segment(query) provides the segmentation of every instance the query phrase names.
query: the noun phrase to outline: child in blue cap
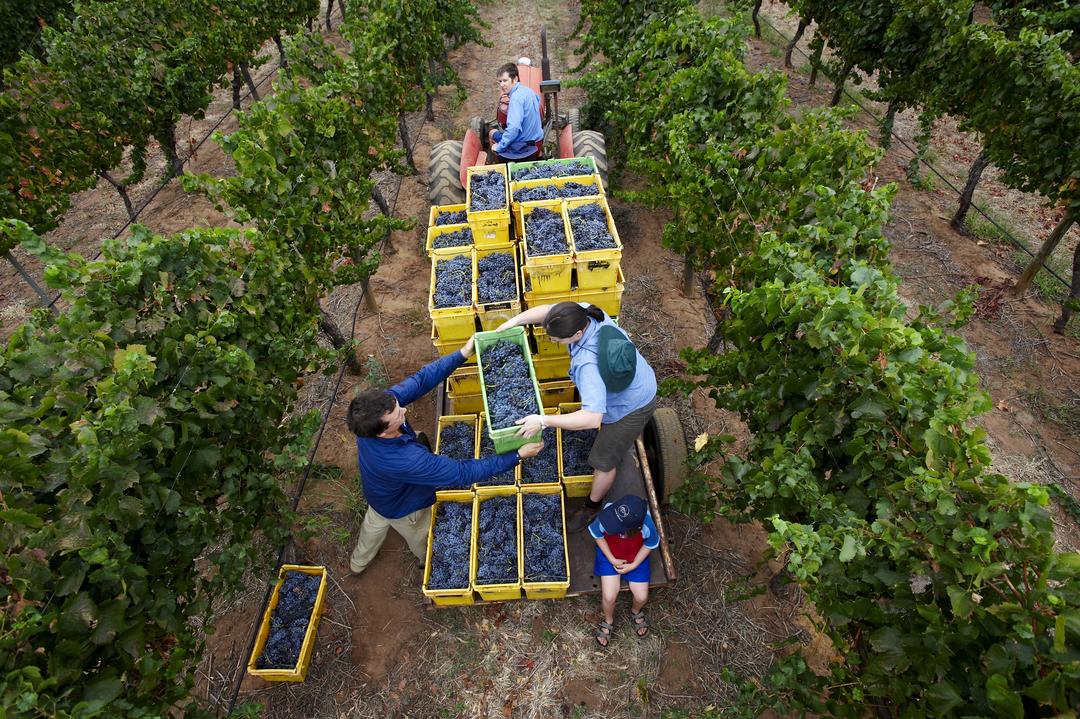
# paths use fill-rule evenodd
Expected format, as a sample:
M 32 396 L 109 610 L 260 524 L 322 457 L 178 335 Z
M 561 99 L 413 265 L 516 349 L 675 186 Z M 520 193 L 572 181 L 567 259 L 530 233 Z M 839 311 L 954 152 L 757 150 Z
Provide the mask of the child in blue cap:
M 597 544 L 594 573 L 601 581 L 603 619 L 597 624 L 595 638 L 600 647 L 607 647 L 610 640 L 614 619 L 614 608 L 623 577 L 627 580 L 632 596 L 631 617 L 636 635 L 641 639 L 649 633 L 649 624 L 643 609 L 647 600 L 650 575 L 649 553 L 659 547 L 659 534 L 644 499 L 633 495 L 627 495 L 613 502 L 607 503 L 587 528 Z

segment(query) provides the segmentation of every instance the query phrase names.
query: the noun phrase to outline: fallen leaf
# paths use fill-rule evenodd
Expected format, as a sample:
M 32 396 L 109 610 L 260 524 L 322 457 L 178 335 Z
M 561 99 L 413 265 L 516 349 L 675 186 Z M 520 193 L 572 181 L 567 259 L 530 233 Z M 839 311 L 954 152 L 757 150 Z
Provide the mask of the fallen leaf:
M 1009 411 L 1010 409 L 1009 405 L 1004 401 L 999 401 L 996 406 L 998 410 L 1005 412 Z
M 697 436 L 694 443 L 694 447 L 695 451 L 700 452 L 707 443 L 709 439 L 708 433 L 702 433 Z

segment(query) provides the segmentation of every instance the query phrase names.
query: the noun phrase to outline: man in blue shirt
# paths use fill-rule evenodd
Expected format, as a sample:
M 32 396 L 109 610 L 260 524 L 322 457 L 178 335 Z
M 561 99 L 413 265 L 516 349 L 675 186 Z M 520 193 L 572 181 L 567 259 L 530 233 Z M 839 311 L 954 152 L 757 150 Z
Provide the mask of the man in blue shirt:
M 473 354 L 475 342 L 471 337 L 463 348 L 431 363 L 389 390 L 371 390 L 360 393 L 350 403 L 347 418 L 348 427 L 357 437 L 358 465 L 364 494 L 369 506 L 362 523 L 357 543 L 350 559 L 350 569 L 355 574 L 361 573 L 373 559 L 390 529 L 394 528 L 405 540 L 413 554 L 424 561 L 431 506 L 434 502 L 436 488 L 465 488 L 512 469 L 522 458 L 533 457 L 543 448 L 542 444 L 528 444 L 515 451 L 476 460 L 459 461 L 433 454 L 405 420 L 406 406 L 436 387 Z
M 540 159 L 543 152 L 537 147 L 537 142 L 544 137 L 540 116 L 539 98 L 536 93 L 519 81 L 518 69 L 514 63 L 507 63 L 499 68 L 497 76 L 500 89 L 508 98 L 507 118 L 505 130 L 492 130 L 490 134 L 491 146 L 498 162 L 522 161 Z

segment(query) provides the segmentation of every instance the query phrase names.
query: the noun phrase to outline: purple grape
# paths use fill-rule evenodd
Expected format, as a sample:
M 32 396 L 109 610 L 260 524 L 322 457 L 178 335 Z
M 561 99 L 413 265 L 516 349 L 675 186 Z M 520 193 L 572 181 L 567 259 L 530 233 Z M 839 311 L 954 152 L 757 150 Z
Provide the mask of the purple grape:
M 434 249 L 438 249 L 450 247 L 467 246 L 473 244 L 473 236 L 471 228 L 466 227 L 456 231 L 442 234 L 434 238 L 432 245 Z
M 499 340 L 483 350 L 481 356 L 483 371 L 482 379 L 485 384 L 491 428 L 500 429 L 515 425 L 516 420 L 530 414 L 538 414 L 540 410 L 536 398 L 535 386 L 520 345 L 508 340 Z
M 436 308 L 467 306 L 471 304 L 472 268 L 472 258 L 466 255 L 456 257 L 444 260 L 436 260 L 436 277 L 434 303 Z
M 555 430 L 549 427 L 543 430 L 542 437 L 544 448 L 534 457 L 521 460 L 521 480 L 523 484 L 540 483 L 554 483 L 559 481 L 557 461 L 557 446 Z
M 560 187 L 554 183 L 530 187 L 520 188 L 514 192 L 513 199 L 517 202 L 525 202 L 593 196 L 599 194 L 599 189 L 594 185 L 587 185 L 575 182 L 568 182 Z
M 465 210 L 459 211 L 441 211 L 436 214 L 435 221 L 436 226 L 459 224 L 463 224 L 467 222 L 467 214 Z
M 477 562 L 476 583 L 485 585 L 518 582 L 517 551 L 517 496 L 499 496 L 486 499 L 479 504 Z
M 570 476 L 593 475 L 593 469 L 588 463 L 588 457 L 598 433 L 597 429 L 586 429 L 588 430 L 562 431 L 562 446 L 563 472 L 564 476 Z
M 531 210 L 525 219 L 525 237 L 528 256 L 532 257 L 557 254 L 565 254 L 569 252 L 562 213 L 542 207 L 538 207 Z
M 517 300 L 517 285 L 515 280 L 516 266 L 513 254 L 509 252 L 497 252 L 484 256 L 478 260 L 478 268 L 477 287 L 479 303 L 486 303 Z
M 511 180 L 519 181 L 557 177 L 593 175 L 594 171 L 590 165 L 581 161 L 573 161 L 557 162 L 553 161 L 525 168 L 516 168 L 511 175 Z
M 472 503 L 444 502 L 439 504 L 434 521 L 432 544 L 431 572 L 428 583 L 429 589 L 461 589 L 469 587 L 469 573 L 472 518 Z
M 585 251 L 616 248 L 616 243 L 609 230 L 606 214 L 599 203 L 589 203 L 570 209 L 568 213 L 576 250 Z
M 522 509 L 524 568 L 524 580 L 531 582 L 544 582 L 563 581 L 567 580 L 565 558 L 563 526 L 561 508 L 561 495 L 540 495 L 527 493 L 522 495 Z
M 505 177 L 497 172 L 485 173 L 472 175 L 470 182 L 471 202 L 470 210 L 474 212 L 503 209 L 507 207 Z
M 292 669 L 296 667 L 321 582 L 321 577 L 297 571 L 290 571 L 285 574 L 284 582 L 278 592 L 278 602 L 270 620 L 270 631 L 262 652 L 256 662 L 257 669 Z

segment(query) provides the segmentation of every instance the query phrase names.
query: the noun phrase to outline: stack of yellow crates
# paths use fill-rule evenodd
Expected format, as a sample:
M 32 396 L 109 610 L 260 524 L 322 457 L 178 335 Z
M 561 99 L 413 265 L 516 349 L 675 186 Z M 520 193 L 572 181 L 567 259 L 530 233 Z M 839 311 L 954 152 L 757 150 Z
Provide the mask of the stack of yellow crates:
M 570 161 L 589 166 L 590 174 L 513 181 L 513 173 L 564 160 L 469 167 L 466 204 L 431 207 L 426 247 L 432 263 L 429 300 L 432 344 L 441 356 L 458 350 L 476 330 L 495 330 L 504 320 L 530 307 L 566 301 L 587 302 L 600 307 L 613 317 L 619 316 L 624 285 L 621 263 L 622 245 L 592 158 L 575 158 Z M 592 476 L 564 477 L 560 443 L 557 439 L 559 477 L 550 483 L 524 484 L 520 466 L 515 471 L 513 484 L 439 492 L 432 513 L 423 591 L 436 605 L 470 604 L 478 600 L 497 601 L 524 597 L 534 599 L 564 597 L 569 587 L 569 562 L 565 582 L 531 583 L 524 581 L 522 494 L 559 494 L 563 517 L 565 554 L 565 499 L 587 493 Z M 477 526 L 480 504 L 489 498 L 502 495 L 518 497 L 518 581 L 495 585 L 477 585 Z M 432 540 L 438 507 L 447 501 L 473 504 L 469 587 L 436 591 L 430 587 Z M 576 410 L 576 390 L 568 375 L 570 359 L 567 347 L 551 341 L 539 325 L 529 329 L 531 357 L 546 415 Z M 446 389 L 449 400 L 448 413 L 440 418 L 434 451 L 439 454 L 443 427 L 462 422 L 474 426 L 473 457 L 479 458 L 484 407 L 475 355 L 448 379 Z M 562 214 L 569 252 L 560 255 L 528 257 L 524 240 L 525 218 L 539 206 Z M 480 303 L 477 290 L 479 260 L 495 252 L 510 252 L 515 260 L 516 299 L 495 303 Z M 471 300 L 461 307 L 435 308 L 434 300 L 437 263 L 458 257 L 469 257 L 471 266 Z M 616 248 L 580 252 L 575 246 L 570 212 L 588 204 L 600 205 Z M 472 176 L 498 172 L 506 186 L 507 206 L 494 210 L 472 211 Z M 515 191 L 531 188 L 550 188 L 555 194 L 572 182 L 581 196 L 531 201 L 514 201 Z M 448 247 L 436 247 L 441 236 L 467 231 L 470 243 Z M 579 186 L 596 188 L 593 195 Z

